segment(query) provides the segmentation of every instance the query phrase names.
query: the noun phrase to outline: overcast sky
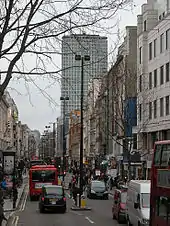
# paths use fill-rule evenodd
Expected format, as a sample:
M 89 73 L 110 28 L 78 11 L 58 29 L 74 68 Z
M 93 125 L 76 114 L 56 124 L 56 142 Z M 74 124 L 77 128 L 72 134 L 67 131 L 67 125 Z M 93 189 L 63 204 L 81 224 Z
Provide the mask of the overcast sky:
M 12 81 L 9 85 L 10 89 L 9 90 L 17 105 L 19 112 L 19 118 L 25 125 L 25 123 L 32 129 L 38 129 L 42 133 L 45 127 L 50 122 L 55 122 L 57 117 L 60 116 L 60 86 L 58 83 L 48 79 L 43 79 L 39 78 L 39 79 L 35 81 L 36 86 L 30 82 L 25 85 L 25 81 L 20 80 L 19 81 Z M 125 26 L 136 25 L 137 20 L 137 16 L 141 11 L 141 5 L 147 2 L 147 0 L 135 0 L 135 8 L 133 12 L 129 11 L 123 11 L 119 14 L 120 22 L 119 26 L 122 31 L 124 30 Z M 117 36 L 112 35 L 108 37 L 109 43 L 109 51 L 110 51 Z M 61 63 L 61 59 L 59 57 L 56 64 L 60 67 Z M 52 104 L 49 100 L 50 97 L 53 101 Z M 45 93 L 40 91 L 45 90 Z M 106 33 L 102 35 L 107 35 Z M 47 96 L 49 97 L 44 97 Z

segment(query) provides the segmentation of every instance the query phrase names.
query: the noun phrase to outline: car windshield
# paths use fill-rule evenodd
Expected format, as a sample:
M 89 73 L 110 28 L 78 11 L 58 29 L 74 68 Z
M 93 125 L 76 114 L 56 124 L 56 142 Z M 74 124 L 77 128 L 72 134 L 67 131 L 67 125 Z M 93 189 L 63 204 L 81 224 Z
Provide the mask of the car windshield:
M 145 208 L 149 208 L 150 206 L 150 193 L 143 193 L 141 197 L 142 201 L 141 199 L 142 203 L 142 207 Z
M 122 192 L 121 195 L 121 203 L 126 203 L 127 197 L 127 192 Z
M 63 191 L 62 187 L 45 187 L 45 192 L 47 195 L 50 194 L 55 194 L 61 196 L 63 195 Z
M 105 183 L 101 182 L 92 182 L 92 187 L 91 185 L 92 189 L 99 188 L 103 188 L 104 189 L 105 187 Z
M 32 181 L 35 182 L 51 182 L 55 180 L 55 171 L 53 170 L 35 170 L 37 171 L 32 171 Z

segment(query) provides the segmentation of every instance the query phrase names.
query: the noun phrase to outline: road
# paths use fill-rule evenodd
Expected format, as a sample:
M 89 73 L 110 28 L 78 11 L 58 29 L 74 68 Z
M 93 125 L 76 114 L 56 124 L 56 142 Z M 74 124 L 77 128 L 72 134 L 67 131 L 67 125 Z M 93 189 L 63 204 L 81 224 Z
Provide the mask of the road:
M 67 202 L 68 208 L 66 213 L 65 214 L 57 213 L 50 213 L 40 214 L 38 208 L 38 202 L 31 202 L 30 203 L 29 198 L 25 199 L 25 203 L 23 199 L 23 204 L 20 209 L 13 217 L 8 225 L 9 226 L 73 226 L 77 225 L 82 226 L 88 226 L 92 225 L 103 226 L 107 225 L 108 226 L 118 226 L 119 224 L 115 221 L 112 219 L 111 212 L 112 199 L 111 196 L 109 200 L 87 200 L 88 206 L 92 207 L 92 211 L 73 211 L 69 208 L 72 206 L 72 201 L 68 197 Z

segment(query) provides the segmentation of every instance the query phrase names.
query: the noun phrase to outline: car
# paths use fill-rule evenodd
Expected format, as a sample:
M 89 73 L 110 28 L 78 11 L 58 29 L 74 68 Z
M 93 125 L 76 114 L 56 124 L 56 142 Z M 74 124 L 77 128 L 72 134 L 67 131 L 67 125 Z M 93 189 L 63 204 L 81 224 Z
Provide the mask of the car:
M 108 197 L 108 193 L 107 188 L 104 182 L 102 181 L 93 180 L 87 187 L 87 197 L 91 199 L 92 198 L 97 198 L 106 199 L 107 201 Z
M 115 189 L 113 200 L 112 211 L 112 215 L 113 219 L 117 219 L 117 220 L 119 224 L 125 222 L 126 222 L 126 209 L 127 193 L 127 188 L 124 188 L 120 189 Z
M 43 213 L 46 209 L 53 210 L 61 210 L 64 214 L 66 211 L 66 199 L 63 187 L 58 185 L 44 185 L 42 188 L 42 194 L 40 196 L 39 203 L 39 207 L 40 213 Z

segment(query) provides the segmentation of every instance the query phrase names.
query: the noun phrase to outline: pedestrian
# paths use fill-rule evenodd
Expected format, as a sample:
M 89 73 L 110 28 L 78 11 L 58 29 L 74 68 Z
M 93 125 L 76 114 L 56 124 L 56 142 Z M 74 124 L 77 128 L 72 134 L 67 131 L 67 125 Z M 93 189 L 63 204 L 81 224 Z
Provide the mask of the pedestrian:
M 2 224 L 3 220 L 7 221 L 7 219 L 4 214 L 4 210 L 2 205 L 0 203 L 0 226 L 2 226 Z
M 13 191 L 13 208 L 15 209 L 16 208 L 16 204 L 18 197 L 18 191 L 16 186 L 14 186 Z

